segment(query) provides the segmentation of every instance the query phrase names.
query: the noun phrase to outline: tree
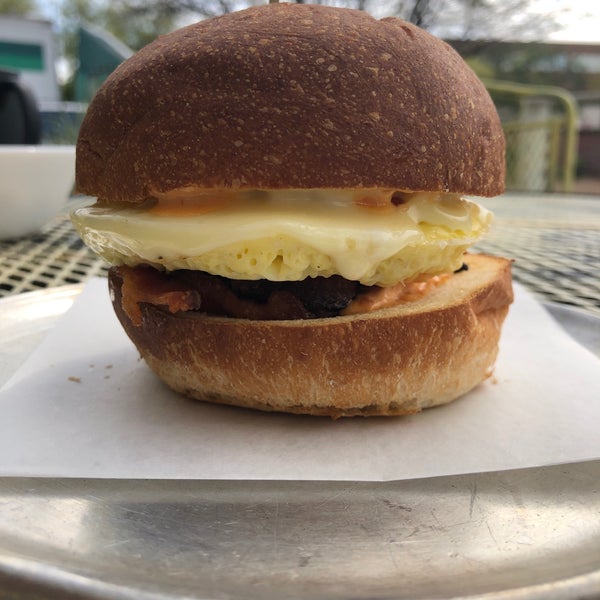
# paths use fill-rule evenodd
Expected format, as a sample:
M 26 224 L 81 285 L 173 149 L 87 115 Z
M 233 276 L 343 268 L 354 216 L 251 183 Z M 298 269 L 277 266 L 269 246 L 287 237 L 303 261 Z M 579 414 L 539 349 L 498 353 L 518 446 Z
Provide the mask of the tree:
M 431 31 L 438 36 L 456 39 L 540 39 L 557 28 L 556 15 L 539 13 L 535 8 L 536 0 L 309 0 L 313 3 L 366 10 L 377 17 L 396 15 Z M 267 0 L 116 0 L 112 1 L 76 0 L 62 0 L 64 20 L 70 22 L 79 15 L 108 30 L 135 50 L 139 48 L 158 35 L 165 33 L 185 22 L 211 17 L 267 2 Z M 0 0 L 17 2 L 26 0 Z M 306 0 L 295 0 L 300 3 Z
M 172 30 L 177 27 L 177 14 L 163 9 L 160 2 L 149 2 L 143 6 L 143 10 L 134 2 L 127 0 L 114 0 L 110 2 L 99 2 L 92 0 L 63 0 L 61 5 L 59 29 L 64 40 L 65 52 L 66 56 L 74 56 L 76 51 L 76 35 L 78 24 L 83 21 L 92 23 L 108 31 L 134 50 L 138 50 L 159 35 Z
M 35 12 L 36 6 L 35 0 L 0 0 L 0 14 L 4 15 L 25 16 L 29 15 Z
M 309 1 L 314 3 L 365 10 L 377 17 L 396 15 L 422 27 L 441 37 L 458 40 L 477 40 L 475 44 L 482 44 L 481 40 L 498 39 L 515 39 L 526 35 L 532 38 L 541 37 L 557 23 L 550 14 L 542 16 L 534 11 L 535 0 L 295 0 L 299 3 Z M 56 0 L 60 7 L 60 20 L 58 27 L 64 54 L 75 69 L 77 52 L 77 26 L 83 19 L 107 30 L 135 51 L 139 49 L 158 36 L 187 23 L 239 10 L 254 4 L 264 4 L 269 0 Z M 25 5 L 36 0 L 0 0 L 0 3 L 13 3 Z

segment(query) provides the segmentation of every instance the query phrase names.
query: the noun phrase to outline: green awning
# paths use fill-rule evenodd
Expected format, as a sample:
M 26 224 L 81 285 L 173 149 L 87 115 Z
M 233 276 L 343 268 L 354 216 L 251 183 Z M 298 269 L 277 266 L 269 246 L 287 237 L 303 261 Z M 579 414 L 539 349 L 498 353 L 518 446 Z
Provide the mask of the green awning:
M 75 77 L 75 100 L 81 102 L 89 102 L 102 83 L 118 65 L 133 54 L 132 50 L 119 40 L 104 30 L 88 23 L 83 23 L 79 26 L 78 35 L 78 55 L 79 63 Z

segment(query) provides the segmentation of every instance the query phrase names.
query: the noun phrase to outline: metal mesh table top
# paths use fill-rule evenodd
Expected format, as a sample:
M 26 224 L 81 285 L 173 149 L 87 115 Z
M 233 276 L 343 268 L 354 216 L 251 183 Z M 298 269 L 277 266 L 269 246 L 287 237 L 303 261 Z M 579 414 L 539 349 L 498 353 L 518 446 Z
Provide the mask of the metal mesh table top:
M 600 197 L 533 196 L 509 196 L 481 201 L 495 213 L 494 224 L 485 239 L 475 246 L 475 250 L 506 256 L 514 259 L 513 269 L 514 279 L 524 285 L 542 301 L 566 304 L 600 315 Z
M 499 198 L 482 200 L 496 215 L 494 225 L 484 240 L 474 250 L 514 258 L 514 279 L 524 285 L 542 301 L 566 304 L 600 315 L 600 198 L 567 196 L 520 196 L 508 195 Z M 84 282 L 90 277 L 106 275 L 107 265 L 85 247 L 74 230 L 66 214 L 56 216 L 39 234 L 17 240 L 0 242 L 0 297 L 62 285 Z
M 107 265 L 93 254 L 83 243 L 75 231 L 67 215 L 63 214 L 57 216 L 37 234 L 12 241 L 0 241 L 0 297 L 51 287 L 84 282 L 92 276 L 106 274 Z

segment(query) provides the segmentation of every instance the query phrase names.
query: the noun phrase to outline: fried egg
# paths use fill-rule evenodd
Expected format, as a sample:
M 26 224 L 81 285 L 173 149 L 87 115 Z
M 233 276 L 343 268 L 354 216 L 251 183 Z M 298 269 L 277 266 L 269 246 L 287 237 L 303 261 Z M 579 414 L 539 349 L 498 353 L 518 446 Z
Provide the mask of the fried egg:
M 112 206 L 102 202 L 75 210 L 72 215 L 73 224 L 86 244 L 112 265 L 133 265 L 146 264 L 166 270 L 191 269 L 235 279 L 301 280 L 308 277 L 337 275 L 369 285 L 389 286 L 425 274 L 435 274 L 454 271 L 461 266 L 463 253 L 485 234 L 491 222 L 492 214 L 476 203 L 455 194 L 417 192 L 401 194 L 400 200 L 391 202 L 392 192 L 345 190 L 284 190 L 192 193 L 184 190 L 163 196 L 155 193 L 155 199 L 141 206 Z

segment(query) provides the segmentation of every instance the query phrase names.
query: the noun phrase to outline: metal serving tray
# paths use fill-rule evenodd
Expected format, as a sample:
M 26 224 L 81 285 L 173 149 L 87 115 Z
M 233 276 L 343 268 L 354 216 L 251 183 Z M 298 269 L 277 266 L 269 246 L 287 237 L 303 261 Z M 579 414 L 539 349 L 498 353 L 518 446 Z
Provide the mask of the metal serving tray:
M 385 483 L 60 479 L 0 478 L 0 598 L 83 598 L 320 599 L 461 598 L 600 598 L 600 461 L 549 467 Z M 0 353 L 1 382 L 79 292 L 78 286 L 18 296 L 3 301 L 0 335 L 14 350 Z M 600 356 L 600 319 L 587 313 L 554 305 L 548 309 L 576 339 Z

